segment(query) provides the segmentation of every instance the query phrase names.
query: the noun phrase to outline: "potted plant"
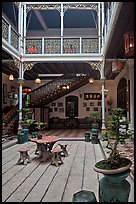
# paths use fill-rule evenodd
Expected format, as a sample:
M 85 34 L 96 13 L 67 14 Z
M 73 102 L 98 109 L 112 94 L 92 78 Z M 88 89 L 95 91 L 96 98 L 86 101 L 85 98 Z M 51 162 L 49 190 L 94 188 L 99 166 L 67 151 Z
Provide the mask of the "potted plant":
M 98 138 L 99 128 L 100 114 L 99 112 L 94 112 L 90 113 L 90 118 L 92 122 L 91 125 L 91 133 L 92 133 L 91 137 L 91 141 L 93 144 L 97 144 L 98 142 Z
M 107 148 L 111 150 L 110 151 L 109 157 L 96 163 L 94 167 L 94 170 L 99 173 L 101 173 L 105 176 L 100 180 L 99 186 L 100 190 L 99 192 L 100 192 L 99 198 L 100 196 L 100 201 L 105 202 L 123 202 L 128 201 L 128 197 L 130 190 L 130 185 L 125 179 L 129 174 L 129 170 L 132 163 L 129 159 L 124 157 L 119 154 L 118 148 L 118 144 L 121 143 L 125 143 L 125 139 L 130 137 L 132 135 L 128 128 L 129 121 L 124 117 L 124 112 L 125 110 L 121 108 L 114 108 L 113 107 L 111 116 L 109 118 L 108 127 L 103 136 L 107 139 L 108 143 L 107 144 Z M 123 193 L 126 192 L 126 194 Z

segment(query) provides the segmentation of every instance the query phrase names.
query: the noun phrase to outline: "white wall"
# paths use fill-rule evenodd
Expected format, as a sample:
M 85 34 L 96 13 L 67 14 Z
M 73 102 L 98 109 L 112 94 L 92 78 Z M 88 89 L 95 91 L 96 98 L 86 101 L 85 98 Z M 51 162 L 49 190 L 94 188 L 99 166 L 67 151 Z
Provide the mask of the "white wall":
M 98 107 L 98 111 L 101 112 L 101 106 L 98 106 L 98 102 L 101 102 L 101 100 L 84 100 L 84 97 L 80 98 L 79 95 L 81 92 L 84 96 L 84 93 L 100 93 L 101 89 L 101 85 L 99 80 L 95 80 L 93 84 L 94 85 L 89 84 L 89 83 L 78 89 L 54 101 L 54 102 L 56 105 L 54 106 L 53 107 L 51 102 L 47 107 L 51 108 L 53 112 L 49 112 L 49 117 L 56 117 L 65 118 L 65 101 L 67 96 L 72 95 L 78 96 L 79 102 L 78 110 L 79 114 L 79 118 L 86 117 L 90 115 L 90 113 L 94 111 L 94 107 Z M 108 89 L 108 95 L 105 99 L 105 106 L 106 108 L 105 117 L 108 118 L 110 111 L 108 110 L 112 108 L 112 107 L 116 107 L 116 96 L 117 92 L 116 89 L 116 85 L 113 80 L 107 80 L 105 86 L 106 89 Z M 59 103 L 63 103 L 64 112 L 59 112 L 58 102 Z M 109 100 L 110 96 L 113 102 L 112 106 L 110 107 L 107 103 L 107 100 Z M 87 107 L 91 108 L 90 109 L 90 111 L 86 111 L 86 107 L 83 107 L 83 103 L 87 103 Z M 90 106 L 90 102 L 94 102 L 94 106 Z M 56 107 L 58 108 L 58 111 L 54 111 L 55 106 Z

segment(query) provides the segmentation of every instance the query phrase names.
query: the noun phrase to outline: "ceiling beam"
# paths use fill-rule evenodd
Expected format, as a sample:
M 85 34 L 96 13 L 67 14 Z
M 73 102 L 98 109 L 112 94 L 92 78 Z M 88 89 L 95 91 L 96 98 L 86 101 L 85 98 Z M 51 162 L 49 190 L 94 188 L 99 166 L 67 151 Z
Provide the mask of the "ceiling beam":
M 48 28 L 42 16 L 39 11 L 40 10 L 34 10 L 35 14 L 37 17 L 39 21 L 39 22 L 42 26 L 45 32 L 46 31 L 47 31 Z
M 63 76 L 63 74 L 38 74 L 39 77 L 54 77 Z

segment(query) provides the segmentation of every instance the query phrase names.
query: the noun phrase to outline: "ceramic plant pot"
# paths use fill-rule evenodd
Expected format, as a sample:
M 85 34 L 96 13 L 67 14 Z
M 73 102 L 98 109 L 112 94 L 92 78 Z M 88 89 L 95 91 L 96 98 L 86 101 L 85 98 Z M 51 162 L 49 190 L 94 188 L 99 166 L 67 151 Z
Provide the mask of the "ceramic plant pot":
M 99 202 L 128 202 L 130 190 L 130 184 L 126 179 L 130 173 L 130 167 L 132 164 L 132 163 L 129 159 L 125 158 L 128 162 L 128 165 L 125 166 L 117 169 L 108 170 L 100 169 L 95 166 L 94 169 L 96 172 L 101 173 L 103 174 L 103 178 L 99 181 Z

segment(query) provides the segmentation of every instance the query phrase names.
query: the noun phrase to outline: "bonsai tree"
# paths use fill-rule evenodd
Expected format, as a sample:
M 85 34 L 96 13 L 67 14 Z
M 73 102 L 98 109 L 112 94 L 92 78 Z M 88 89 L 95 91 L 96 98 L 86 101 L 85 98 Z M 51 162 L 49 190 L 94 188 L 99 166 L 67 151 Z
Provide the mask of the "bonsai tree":
M 92 122 L 91 126 L 93 127 L 91 128 L 99 128 L 100 114 L 99 112 L 94 112 L 90 113 L 90 118 Z
M 121 156 L 119 153 L 118 148 L 118 144 L 121 143 L 125 143 L 125 139 L 130 138 L 128 137 L 132 136 L 132 133 L 128 128 L 129 121 L 124 117 L 124 112 L 125 110 L 121 108 L 114 108 L 113 107 L 111 116 L 109 116 L 108 127 L 103 136 L 103 140 L 107 140 L 108 141 L 107 146 L 107 148 L 111 150 L 110 154 L 108 158 L 99 162 L 95 165 L 97 168 L 104 169 L 114 169 L 122 167 L 126 165 L 130 162 L 129 160 L 122 157 Z

